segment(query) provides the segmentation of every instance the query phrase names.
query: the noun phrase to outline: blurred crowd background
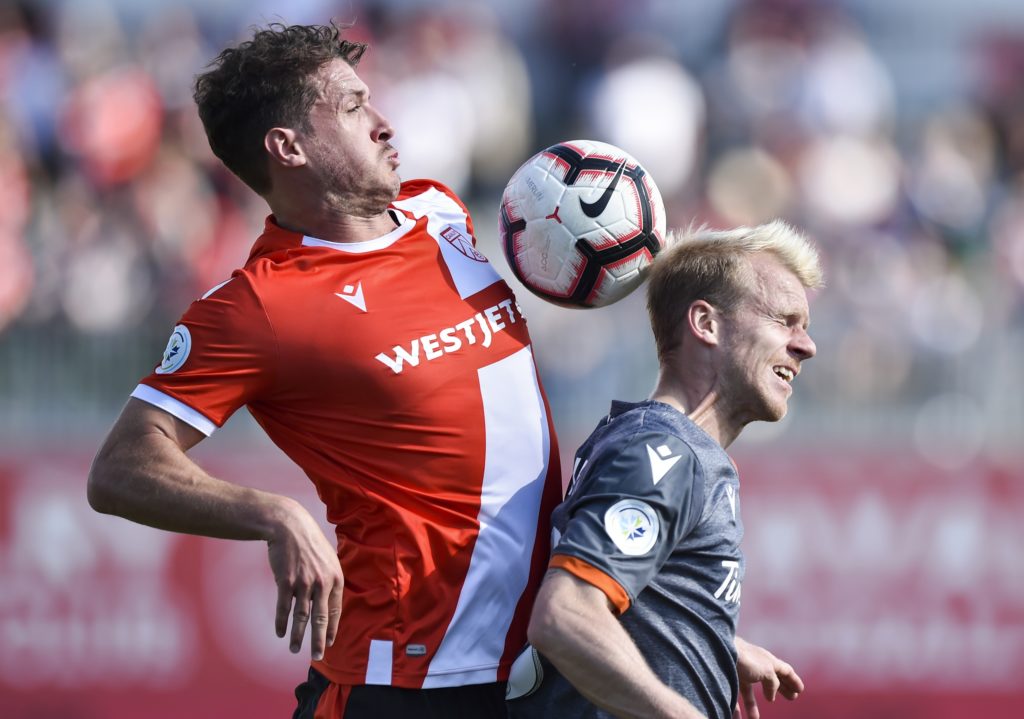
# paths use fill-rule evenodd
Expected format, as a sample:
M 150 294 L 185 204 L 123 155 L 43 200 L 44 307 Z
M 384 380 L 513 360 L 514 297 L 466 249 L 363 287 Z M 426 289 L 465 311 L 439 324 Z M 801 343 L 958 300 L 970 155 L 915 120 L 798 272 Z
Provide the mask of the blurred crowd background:
M 587 137 L 619 144 L 645 164 L 666 197 L 670 224 L 708 223 L 719 228 L 784 217 L 807 231 L 823 250 L 829 285 L 813 305 L 813 329 L 821 354 L 802 376 L 792 419 L 752 439 L 908 442 L 939 463 L 954 466 L 1015 443 L 1024 429 L 1024 333 L 1024 6 L 1009 0 L 843 0 L 768 0 L 705 2 L 591 0 L 304 2 L 88 0 L 13 0 L 0 5 L 0 186 L 5 190 L 0 237 L 0 430 L 7 436 L 53 431 L 91 435 L 159 357 L 165 337 L 186 304 L 220 281 L 244 259 L 266 213 L 265 206 L 211 156 L 190 95 L 192 79 L 224 45 L 241 40 L 255 23 L 355 22 L 351 35 L 372 45 L 360 70 L 395 129 L 404 177 L 433 176 L 458 189 L 473 209 L 481 244 L 507 278 L 511 277 L 497 244 L 497 206 L 505 181 L 524 159 L 558 140 Z M 574 437 L 588 430 L 610 396 L 641 397 L 650 389 L 654 366 L 639 293 L 626 303 L 596 312 L 575 312 L 528 301 L 541 363 L 564 434 Z
M 726 227 L 784 217 L 809 233 L 822 247 L 830 286 L 813 304 L 813 329 L 821 354 L 802 376 L 792 419 L 753 438 L 908 443 L 949 467 L 1015 443 L 1024 429 L 1024 386 L 1019 359 L 1024 349 L 1024 7 L 1011 0 L 843 0 L 766 0 L 707 2 L 590 0 L 303 2 L 88 0 L 10 0 L 0 6 L 0 286 L 0 430 L 5 437 L 36 436 L 40 430 L 91 436 L 159 357 L 165 337 L 188 302 L 222 280 L 242 261 L 267 212 L 262 202 L 221 167 L 209 151 L 191 99 L 191 79 L 222 47 L 243 38 L 252 24 L 355 21 L 351 36 L 372 44 L 360 70 L 397 131 L 403 177 L 434 176 L 461 192 L 473 210 L 481 244 L 506 278 L 511 276 L 496 243 L 497 206 L 504 183 L 521 161 L 555 141 L 584 137 L 620 144 L 647 166 L 666 199 L 670 224 Z M 640 295 L 602 312 L 573 312 L 532 302 L 518 289 L 530 312 L 542 369 L 564 433 L 585 434 L 611 395 L 636 398 L 649 392 L 655 368 Z
M 656 366 L 641 291 L 608 309 L 578 312 L 544 304 L 514 282 L 497 244 L 497 209 L 503 187 L 520 162 L 554 142 L 584 137 L 618 144 L 644 163 L 665 196 L 670 225 L 728 227 L 784 217 L 815 239 L 823 254 L 829 285 L 812 300 L 812 330 L 820 355 L 801 373 L 786 421 L 750 429 L 735 446 L 757 482 L 743 489 L 752 573 L 750 620 L 754 638 L 772 637 L 838 692 L 848 677 L 898 698 L 922 683 L 937 691 L 985 690 L 1019 699 L 1024 657 L 1024 533 L 1013 513 L 1024 507 L 1024 361 L 1024 6 L 1016 0 L 333 0 L 2 0 L 0 21 L 0 454 L 15 458 L 0 496 L 19 501 L 0 522 L 0 639 L 0 668 L 9 679 L 28 671 L 21 657 L 40 646 L 29 618 L 99 616 L 76 605 L 84 579 L 74 571 L 122 556 L 121 569 L 88 576 L 98 597 L 113 580 L 142 593 L 157 580 L 141 568 L 161 533 L 93 522 L 80 492 L 88 458 L 137 381 L 158 362 L 170 331 L 186 306 L 243 262 L 268 210 L 210 154 L 191 97 L 192 77 L 225 46 L 246 38 L 253 24 L 355 22 L 349 36 L 371 43 L 359 71 L 396 131 L 404 178 L 434 177 L 457 189 L 472 209 L 480 246 L 512 285 L 525 309 L 566 456 L 590 430 L 613 398 L 642 399 L 652 388 Z M 147 637 L 162 648 L 175 636 L 177 682 L 185 682 L 196 638 L 158 623 L 187 610 L 189 591 L 178 590 L 176 610 L 152 614 Z M 159 654 L 116 653 L 102 627 L 79 642 L 83 675 L 100 644 L 129 676 Z M 184 543 L 169 565 L 188 586 L 235 575 L 187 569 L 211 544 Z M 858 704 L 848 716 L 972 716 L 942 702 L 883 711 Z M 222 447 L 267 447 L 241 412 L 215 440 Z M 65 593 L 53 616 L 34 608 L 55 581 Z M 57 475 L 67 494 L 38 494 Z M 44 459 L 69 448 L 79 453 L 73 461 Z M 45 646 L 66 650 L 64 633 Z M 842 716 L 838 707 L 804 716 Z M 253 572 L 267 572 L 257 551 Z

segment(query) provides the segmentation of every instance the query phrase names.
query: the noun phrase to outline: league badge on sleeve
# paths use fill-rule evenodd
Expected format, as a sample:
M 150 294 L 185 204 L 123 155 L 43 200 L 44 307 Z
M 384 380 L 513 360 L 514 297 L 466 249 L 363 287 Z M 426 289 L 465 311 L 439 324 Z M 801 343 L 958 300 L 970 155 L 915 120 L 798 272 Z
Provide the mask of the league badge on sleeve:
M 606 511 L 604 518 L 605 531 L 620 551 L 629 556 L 642 556 L 653 548 L 657 541 L 660 529 L 659 519 L 655 511 L 647 503 L 634 499 L 626 499 L 618 501 Z
M 155 371 L 158 374 L 171 374 L 181 367 L 187 359 L 191 348 L 191 336 L 187 327 L 181 323 L 174 328 L 162 357 L 162 361 Z

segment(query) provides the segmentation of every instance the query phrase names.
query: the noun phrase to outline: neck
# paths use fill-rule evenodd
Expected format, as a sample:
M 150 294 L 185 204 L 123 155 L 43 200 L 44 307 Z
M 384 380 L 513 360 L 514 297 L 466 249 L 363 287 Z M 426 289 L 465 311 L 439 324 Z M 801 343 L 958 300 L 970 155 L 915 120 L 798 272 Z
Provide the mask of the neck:
M 279 226 L 285 229 L 322 240 L 341 243 L 354 243 L 375 239 L 395 229 L 397 223 L 387 210 L 373 217 L 363 217 L 339 214 L 300 214 L 287 211 L 279 211 L 272 208 L 275 220 Z
M 731 418 L 723 405 L 722 397 L 710 381 L 706 387 L 674 380 L 672 377 L 678 375 L 662 369 L 659 379 L 650 399 L 668 404 L 683 413 L 725 449 L 729 447 L 742 430 L 742 425 L 737 423 Z
M 290 186 L 285 186 L 284 191 L 270 194 L 266 199 L 278 225 L 285 229 L 330 242 L 347 243 L 363 242 L 382 236 L 395 229 L 396 223 L 388 211 L 386 198 L 381 197 L 374 199 L 371 205 L 368 198 L 344 197 L 304 184 L 300 178 L 288 178 L 294 180 Z

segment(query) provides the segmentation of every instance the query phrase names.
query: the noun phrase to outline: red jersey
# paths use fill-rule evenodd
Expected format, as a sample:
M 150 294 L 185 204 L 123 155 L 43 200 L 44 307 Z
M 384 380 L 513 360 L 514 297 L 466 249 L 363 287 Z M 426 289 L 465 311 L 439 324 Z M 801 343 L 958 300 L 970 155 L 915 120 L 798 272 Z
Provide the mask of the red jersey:
M 549 554 L 549 516 L 561 492 L 556 441 L 548 408 L 535 368 L 526 323 L 508 286 L 477 250 L 468 210 L 450 190 L 432 181 L 405 182 L 392 208 L 401 225 L 385 236 L 361 243 L 331 243 L 284 230 L 269 219 L 245 266 L 190 307 L 176 327 L 161 365 L 132 392 L 209 435 L 244 404 L 269 436 L 313 481 L 337 533 L 340 560 L 345 578 L 341 623 L 335 643 L 314 666 L 336 684 L 388 684 L 408 688 L 453 686 L 504 680 L 512 660 L 525 642 L 526 621 Z

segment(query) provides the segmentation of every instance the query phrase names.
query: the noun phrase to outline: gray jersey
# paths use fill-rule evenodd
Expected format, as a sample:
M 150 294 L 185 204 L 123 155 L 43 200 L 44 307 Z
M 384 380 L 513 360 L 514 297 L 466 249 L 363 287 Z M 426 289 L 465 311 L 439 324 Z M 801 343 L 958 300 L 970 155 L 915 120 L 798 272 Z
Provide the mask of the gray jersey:
M 635 404 L 614 402 L 610 413 L 577 452 L 568 497 L 554 512 L 553 567 L 570 563 L 589 580 L 606 591 L 623 612 L 620 620 L 655 673 L 712 719 L 730 719 L 739 693 L 734 642 L 744 561 L 739 547 L 743 532 L 739 503 L 739 480 L 734 466 L 722 447 L 684 415 L 666 404 L 649 401 Z M 574 690 L 548 662 L 544 663 L 545 679 L 535 694 L 508 704 L 513 717 L 608 717 Z

